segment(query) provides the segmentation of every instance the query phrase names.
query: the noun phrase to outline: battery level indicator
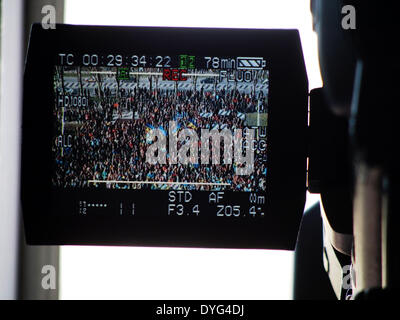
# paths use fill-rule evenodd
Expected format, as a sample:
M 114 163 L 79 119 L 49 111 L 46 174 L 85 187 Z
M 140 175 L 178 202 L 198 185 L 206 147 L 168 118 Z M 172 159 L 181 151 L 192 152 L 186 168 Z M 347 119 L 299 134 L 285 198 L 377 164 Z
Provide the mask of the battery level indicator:
M 248 69 L 255 70 L 261 70 L 266 67 L 266 60 L 265 60 L 261 57 L 237 57 L 237 69 L 245 69 L 250 70 Z

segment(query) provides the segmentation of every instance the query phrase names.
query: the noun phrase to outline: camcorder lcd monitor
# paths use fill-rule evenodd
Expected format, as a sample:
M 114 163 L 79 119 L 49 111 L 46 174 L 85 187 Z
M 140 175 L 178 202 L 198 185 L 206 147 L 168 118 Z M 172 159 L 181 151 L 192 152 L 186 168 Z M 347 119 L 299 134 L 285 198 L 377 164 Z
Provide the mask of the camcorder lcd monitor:
M 60 245 L 66 244 L 241 248 L 294 249 L 305 202 L 306 186 L 306 150 L 308 83 L 298 30 L 284 30 L 148 27 L 116 27 L 56 25 L 56 29 L 43 29 L 40 24 L 34 24 L 31 31 L 24 78 L 21 195 L 27 244 Z

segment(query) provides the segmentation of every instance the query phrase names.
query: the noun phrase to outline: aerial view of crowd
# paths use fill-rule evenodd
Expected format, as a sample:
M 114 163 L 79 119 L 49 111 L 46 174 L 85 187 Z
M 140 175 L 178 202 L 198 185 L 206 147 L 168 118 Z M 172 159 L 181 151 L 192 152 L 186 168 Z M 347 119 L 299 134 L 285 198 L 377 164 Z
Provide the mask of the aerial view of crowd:
M 151 164 L 146 162 L 146 151 L 150 142 L 146 138 L 148 130 L 152 128 L 160 128 L 168 132 L 169 121 L 176 121 L 178 129 L 189 128 L 200 132 L 201 129 L 240 129 L 245 127 L 245 114 L 253 112 L 266 112 L 265 97 L 261 91 L 254 93 L 241 93 L 237 90 L 219 90 L 215 91 L 193 90 L 169 90 L 142 88 L 135 88 L 131 90 L 121 89 L 118 93 L 109 89 L 103 89 L 100 95 L 95 91 L 87 92 L 89 103 L 84 107 L 54 108 L 55 126 L 55 142 L 53 146 L 54 166 L 52 181 L 55 187 L 87 187 L 133 189 L 149 188 L 154 189 L 215 190 L 250 191 L 264 191 L 266 187 L 266 163 L 263 157 L 255 157 L 254 168 L 250 175 L 235 175 L 236 163 L 214 165 L 216 164 Z M 57 139 L 61 134 L 70 136 L 69 144 L 60 146 Z

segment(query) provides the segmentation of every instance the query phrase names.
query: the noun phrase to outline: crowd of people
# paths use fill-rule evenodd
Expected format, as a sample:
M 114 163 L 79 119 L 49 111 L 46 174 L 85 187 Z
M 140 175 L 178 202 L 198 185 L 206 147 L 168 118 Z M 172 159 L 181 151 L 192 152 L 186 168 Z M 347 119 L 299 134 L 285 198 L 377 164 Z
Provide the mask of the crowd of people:
M 69 134 L 72 138 L 69 146 L 60 146 L 55 141 L 53 151 L 55 166 L 52 184 L 59 187 L 91 187 L 207 190 L 265 191 L 267 169 L 264 157 L 255 157 L 253 172 L 249 175 L 235 175 L 237 163 L 225 164 L 221 161 L 219 165 L 211 164 L 169 164 L 151 164 L 146 162 L 146 151 L 150 144 L 147 138 L 148 128 L 162 128 L 167 132 L 170 121 L 175 121 L 179 129 L 190 128 L 199 132 L 203 129 L 241 129 L 245 127 L 245 113 L 258 111 L 265 112 L 267 108 L 264 95 L 261 91 L 254 94 L 241 93 L 236 90 L 224 91 L 184 90 L 180 91 L 138 88 L 131 90 L 122 90 L 117 93 L 108 89 L 103 90 L 100 95 L 96 92 L 88 92 L 89 104 L 84 107 L 54 108 L 54 117 L 56 118 L 55 139 L 61 134 Z

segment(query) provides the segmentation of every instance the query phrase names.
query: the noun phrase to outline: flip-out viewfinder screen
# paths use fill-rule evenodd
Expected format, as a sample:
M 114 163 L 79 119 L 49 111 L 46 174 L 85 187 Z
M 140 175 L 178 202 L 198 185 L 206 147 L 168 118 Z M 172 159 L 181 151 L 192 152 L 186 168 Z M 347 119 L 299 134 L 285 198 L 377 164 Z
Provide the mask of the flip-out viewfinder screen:
M 22 166 L 22 195 L 27 241 L 34 244 L 112 244 L 133 245 L 262 248 L 293 248 L 304 203 L 305 191 L 305 132 L 307 113 L 307 82 L 298 33 L 293 30 L 265 30 L 115 27 L 93 27 L 58 25 L 55 30 L 43 30 L 36 24 L 32 30 L 25 73 Z

